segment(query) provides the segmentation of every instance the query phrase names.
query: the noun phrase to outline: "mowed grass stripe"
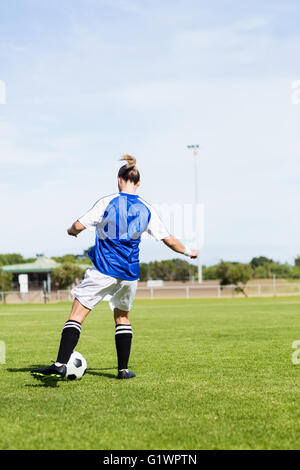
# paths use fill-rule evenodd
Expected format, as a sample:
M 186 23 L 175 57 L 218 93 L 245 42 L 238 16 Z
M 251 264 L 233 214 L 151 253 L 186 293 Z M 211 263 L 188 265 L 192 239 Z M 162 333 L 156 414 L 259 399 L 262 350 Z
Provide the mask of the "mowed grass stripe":
M 62 327 L 70 310 L 70 303 L 43 305 L 0 305 L 0 339 L 6 343 L 7 363 L 0 366 L 1 407 L 0 412 L 0 449 L 272 449 L 299 449 L 299 381 L 300 367 L 292 364 L 291 360 L 293 340 L 300 339 L 300 300 L 296 297 L 254 299 L 170 299 L 136 300 L 131 315 L 134 336 L 130 365 L 138 377 L 128 381 L 116 381 L 116 361 L 112 315 L 106 303 L 100 304 L 89 316 L 83 326 L 81 338 L 77 349 L 87 358 L 88 370 L 82 381 L 59 384 L 55 387 L 48 387 L 35 381 L 28 373 L 33 365 L 49 365 L 51 359 L 55 360 Z

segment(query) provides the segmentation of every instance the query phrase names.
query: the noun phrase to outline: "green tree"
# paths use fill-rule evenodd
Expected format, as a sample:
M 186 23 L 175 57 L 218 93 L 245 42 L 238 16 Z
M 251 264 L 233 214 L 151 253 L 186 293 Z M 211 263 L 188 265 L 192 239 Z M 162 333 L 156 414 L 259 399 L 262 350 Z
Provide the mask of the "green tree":
M 300 279 L 300 266 L 297 265 L 291 268 L 291 278 L 294 279 Z
M 185 265 L 181 265 L 183 266 L 177 266 L 173 275 L 173 279 L 177 281 L 182 281 L 184 282 L 189 280 L 190 276 L 190 271 L 189 266 Z
M 232 273 L 233 267 L 232 263 L 228 262 L 222 261 L 217 265 L 216 274 L 217 276 L 220 281 L 220 285 L 224 286 L 232 284 Z
M 2 292 L 11 290 L 12 286 L 12 280 L 13 278 L 12 273 L 4 273 L 1 267 L 0 270 L 0 291 Z
M 6 254 L 0 254 L 0 265 L 6 265 L 19 264 L 32 262 L 36 260 L 36 258 L 23 258 L 23 256 L 19 254 L 13 253 L 10 253 Z
M 4 273 L 1 267 L 0 268 L 0 292 L 7 292 L 11 290 L 12 288 L 12 280 L 13 278 L 12 273 Z M 4 302 L 6 297 L 6 296 L 4 293 Z
M 275 262 L 270 265 L 270 271 L 271 275 L 274 275 L 275 274 L 277 278 L 290 278 L 292 273 L 292 268 L 289 264 L 285 263 L 286 264 L 275 263 Z
M 139 277 L 140 281 L 144 282 L 148 280 L 148 264 L 146 263 L 140 263 L 140 272 Z
M 84 271 L 81 267 L 73 263 L 68 262 L 63 264 L 54 270 L 52 272 L 51 276 L 54 283 L 58 283 L 59 289 L 65 289 L 69 288 L 76 279 L 80 280 L 82 278 Z
M 300 256 L 297 256 L 295 259 L 295 266 L 300 266 Z
M 260 256 L 258 257 L 254 257 L 250 262 L 250 266 L 251 264 L 252 269 L 254 269 L 260 266 L 265 266 L 270 264 L 273 263 L 273 260 L 268 258 L 264 256 Z
M 186 261 L 181 259 L 175 259 L 173 264 L 172 275 L 172 280 L 177 281 L 181 281 L 183 282 L 188 281 L 192 272 L 192 265 Z
M 169 280 L 170 278 L 170 272 L 168 263 L 164 261 L 153 261 L 155 262 L 150 262 L 148 265 L 148 279 L 154 279 Z
M 270 275 L 268 267 L 264 265 L 260 265 L 262 266 L 257 266 L 255 269 L 254 267 L 253 276 L 256 279 L 265 279 L 270 277 Z
M 52 257 L 52 259 L 58 263 L 62 263 L 62 264 L 66 263 L 81 264 L 92 264 L 90 258 L 85 257 L 82 255 L 66 254 L 66 255 L 59 257 Z
M 59 257 L 52 257 L 52 259 L 58 263 L 76 263 L 77 261 L 77 257 L 75 255 L 71 254 L 66 254 L 66 255 Z
M 191 276 L 196 274 L 198 268 L 184 260 L 178 259 L 172 259 L 170 260 L 166 260 L 150 262 L 148 264 L 144 263 L 141 263 L 140 280 L 156 279 L 160 279 L 166 281 L 179 280 L 184 282 L 188 280 Z
M 155 275 L 155 279 L 168 280 L 170 279 L 170 272 L 168 264 L 163 261 L 159 262 L 155 262 L 154 269 Z
M 217 266 L 208 266 L 210 267 L 203 266 L 203 279 L 206 280 L 214 280 L 218 279 L 217 272 Z
M 22 255 L 13 253 L 9 254 L 0 254 L 0 265 L 4 265 L 17 264 L 24 263 L 25 261 Z
M 252 275 L 252 267 L 248 264 L 237 263 L 233 263 L 221 261 L 217 268 L 217 275 L 220 280 L 220 286 L 231 285 L 235 285 L 235 291 L 240 292 L 247 296 L 247 294 L 245 290 L 247 282 L 251 279 Z

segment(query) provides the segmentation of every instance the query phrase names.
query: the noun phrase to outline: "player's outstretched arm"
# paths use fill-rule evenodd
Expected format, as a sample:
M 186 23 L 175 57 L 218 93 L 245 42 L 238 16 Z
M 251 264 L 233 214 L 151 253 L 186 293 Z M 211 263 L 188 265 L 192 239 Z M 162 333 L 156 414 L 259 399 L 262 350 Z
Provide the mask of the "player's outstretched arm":
M 194 259 L 198 257 L 198 252 L 195 250 L 188 247 L 186 247 L 176 238 L 172 235 L 171 235 L 161 240 L 164 242 L 165 246 L 166 245 L 174 251 L 178 253 L 180 253 L 190 257 L 190 258 Z
M 67 229 L 67 233 L 71 236 L 73 236 L 77 237 L 77 235 L 81 232 L 87 228 L 83 225 L 82 225 L 78 220 L 74 222 L 71 227 Z

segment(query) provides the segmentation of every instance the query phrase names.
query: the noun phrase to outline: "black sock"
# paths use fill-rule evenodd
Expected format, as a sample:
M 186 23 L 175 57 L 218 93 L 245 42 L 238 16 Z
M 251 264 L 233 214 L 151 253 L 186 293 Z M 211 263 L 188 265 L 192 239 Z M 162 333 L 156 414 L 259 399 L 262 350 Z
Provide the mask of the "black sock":
M 62 333 L 60 345 L 56 362 L 59 362 L 63 364 L 67 364 L 71 355 L 77 344 L 80 336 L 81 329 L 81 325 L 79 322 L 72 320 L 68 320 L 65 324 Z
M 131 325 L 116 325 L 115 336 L 115 341 L 117 353 L 118 361 L 118 370 L 127 369 L 128 367 L 128 363 L 130 354 L 132 338 L 132 330 Z

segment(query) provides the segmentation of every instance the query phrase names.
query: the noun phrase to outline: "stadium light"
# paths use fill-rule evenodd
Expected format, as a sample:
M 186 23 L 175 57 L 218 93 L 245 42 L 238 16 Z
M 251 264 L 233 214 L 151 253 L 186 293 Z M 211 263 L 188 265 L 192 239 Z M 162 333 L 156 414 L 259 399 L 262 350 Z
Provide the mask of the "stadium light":
M 195 216 L 197 212 L 198 196 L 198 158 L 199 150 L 200 146 L 197 144 L 194 145 L 188 145 L 187 147 L 188 149 L 193 151 L 195 166 L 195 172 L 194 170 L 195 176 Z M 201 259 L 200 248 L 199 246 L 198 253 L 198 283 L 202 283 L 202 264 Z M 196 223 L 196 219 L 195 218 L 196 234 L 196 240 L 199 240 L 199 224 Z

